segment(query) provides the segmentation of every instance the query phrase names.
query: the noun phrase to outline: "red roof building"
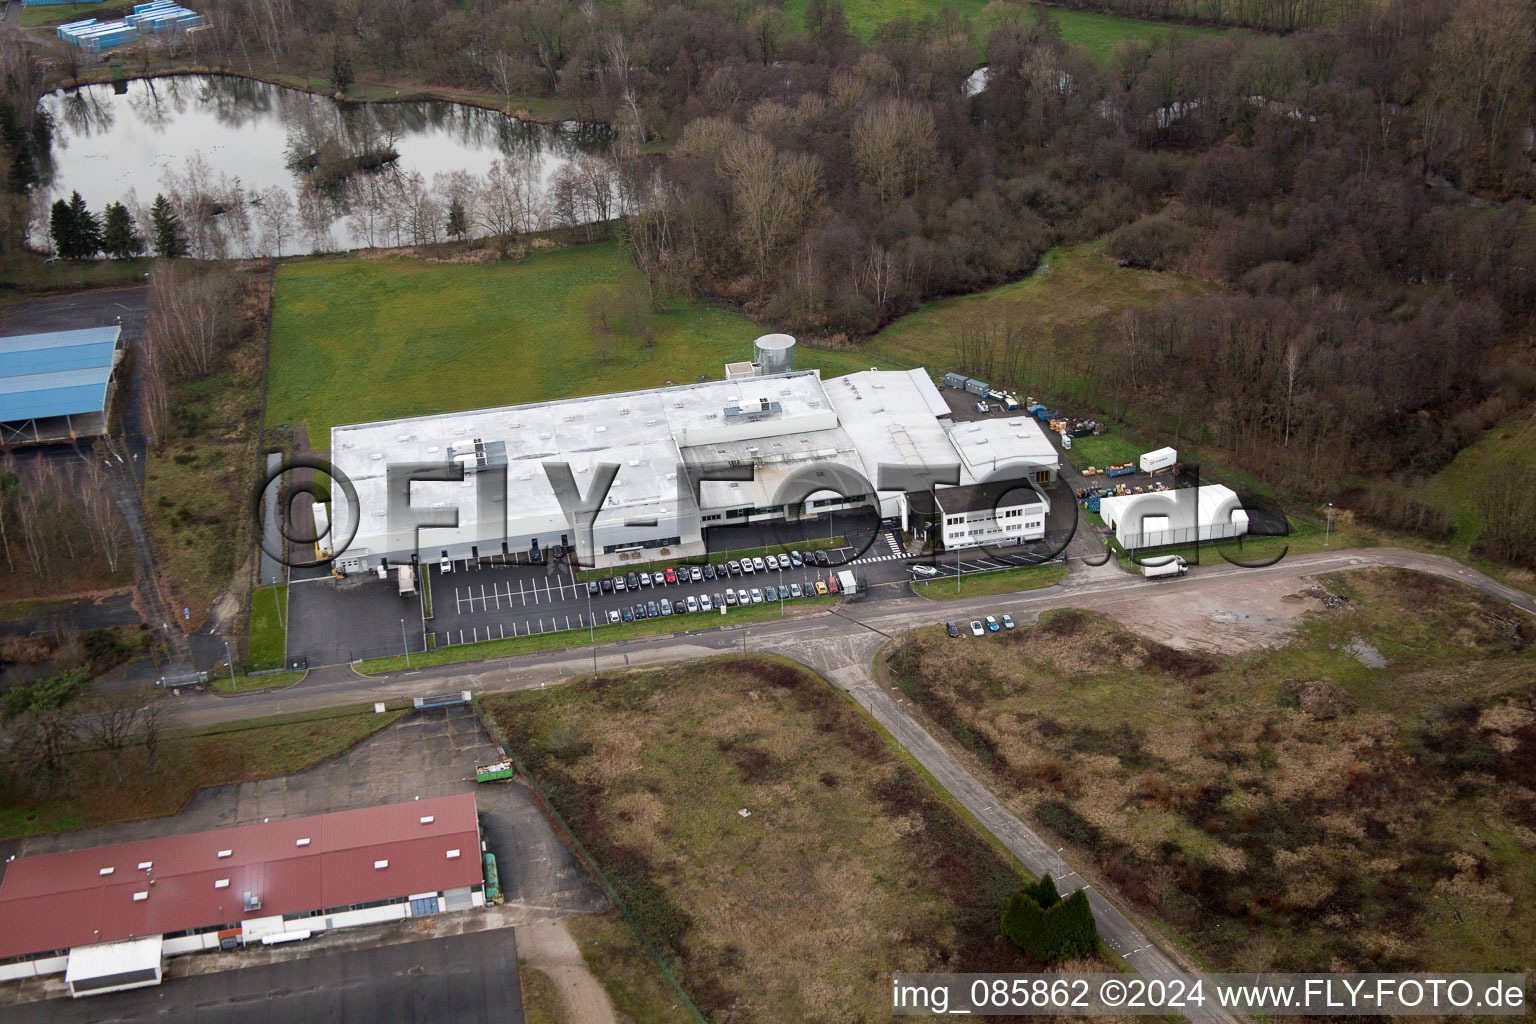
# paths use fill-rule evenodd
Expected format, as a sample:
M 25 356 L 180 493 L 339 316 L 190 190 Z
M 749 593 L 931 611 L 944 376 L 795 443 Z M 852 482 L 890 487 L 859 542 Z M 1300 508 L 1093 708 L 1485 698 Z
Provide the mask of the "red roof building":
M 235 927 L 254 919 L 346 911 L 426 894 L 478 888 L 483 880 L 475 796 L 464 794 L 19 859 L 8 864 L 0 888 L 0 961 L 124 939 Z

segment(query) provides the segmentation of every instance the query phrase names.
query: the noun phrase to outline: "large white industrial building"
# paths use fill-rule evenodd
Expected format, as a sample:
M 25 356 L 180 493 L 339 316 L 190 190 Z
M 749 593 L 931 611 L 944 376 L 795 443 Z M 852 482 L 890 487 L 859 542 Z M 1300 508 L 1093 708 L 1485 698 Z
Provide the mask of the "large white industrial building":
M 818 371 L 794 371 L 792 341 L 774 335 L 754 374 L 679 386 L 525 405 L 334 427 L 331 436 L 331 462 L 357 489 L 356 519 L 345 501 L 333 500 L 331 544 L 346 544 L 341 551 L 323 549 L 344 571 L 361 570 L 420 557 L 482 558 L 560 546 L 575 550 L 582 563 L 610 567 L 659 557 L 694 557 L 705 554 L 703 530 L 739 522 L 787 521 L 865 505 L 905 526 L 909 514 L 908 491 L 923 491 L 935 472 L 951 474 L 959 487 L 1001 479 L 1049 483 L 1057 477 L 1058 456 L 1035 420 L 1021 416 L 958 424 L 926 371 L 863 371 L 823 382 Z M 617 474 L 586 538 L 578 517 L 563 508 L 546 467 L 546 463 L 568 464 L 576 491 L 586 498 L 602 464 L 617 465 Z M 412 483 L 408 515 L 387 508 L 389 465 L 450 462 L 464 467 L 463 480 Z M 456 513 L 457 526 L 419 529 L 412 523 L 426 517 L 444 523 Z M 787 364 L 785 373 L 763 372 Z

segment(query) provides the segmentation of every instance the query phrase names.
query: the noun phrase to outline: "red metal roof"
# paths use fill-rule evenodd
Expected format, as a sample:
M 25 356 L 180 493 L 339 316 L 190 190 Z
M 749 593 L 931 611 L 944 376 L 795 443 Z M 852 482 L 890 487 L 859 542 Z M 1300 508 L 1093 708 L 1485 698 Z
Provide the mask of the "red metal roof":
M 464 794 L 19 859 L 7 865 L 0 889 L 0 959 L 102 942 L 203 928 L 255 918 L 325 909 L 480 884 L 483 880 L 474 794 Z M 262 909 L 248 913 L 243 910 L 243 893 L 259 896 Z

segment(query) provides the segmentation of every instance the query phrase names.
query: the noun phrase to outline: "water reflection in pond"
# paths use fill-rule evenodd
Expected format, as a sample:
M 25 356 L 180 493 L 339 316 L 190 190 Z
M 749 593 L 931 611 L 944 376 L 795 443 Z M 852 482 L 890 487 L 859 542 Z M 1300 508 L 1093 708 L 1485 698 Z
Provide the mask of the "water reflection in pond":
M 581 187 L 608 189 L 598 202 L 620 202 L 605 166 L 565 172 L 576 196 L 549 203 L 556 172 L 610 152 L 614 136 L 607 126 L 568 122 L 549 126 L 525 122 L 489 110 L 446 102 L 349 104 L 265 83 L 230 77 L 190 76 L 128 82 L 120 95 L 108 84 L 48 95 L 41 102 L 54 120 L 54 146 L 38 195 L 41 202 L 79 191 L 93 211 L 120 200 L 136 210 L 147 229 L 147 210 L 157 192 L 173 198 L 196 256 L 236 256 L 442 241 L 451 230 L 474 236 L 551 226 L 551 222 L 597 216 Z M 456 203 L 465 215 L 449 223 Z

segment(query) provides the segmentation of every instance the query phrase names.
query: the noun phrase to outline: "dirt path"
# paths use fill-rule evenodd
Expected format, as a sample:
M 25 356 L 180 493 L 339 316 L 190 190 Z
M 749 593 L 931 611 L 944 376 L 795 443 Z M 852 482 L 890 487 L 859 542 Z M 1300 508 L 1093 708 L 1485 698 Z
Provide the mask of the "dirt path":
M 561 920 L 552 920 L 517 926 L 514 935 L 519 957 L 548 976 L 555 984 L 570 1020 L 588 1024 L 618 1024 L 615 1012 L 606 992 L 589 971 L 575 941 Z

